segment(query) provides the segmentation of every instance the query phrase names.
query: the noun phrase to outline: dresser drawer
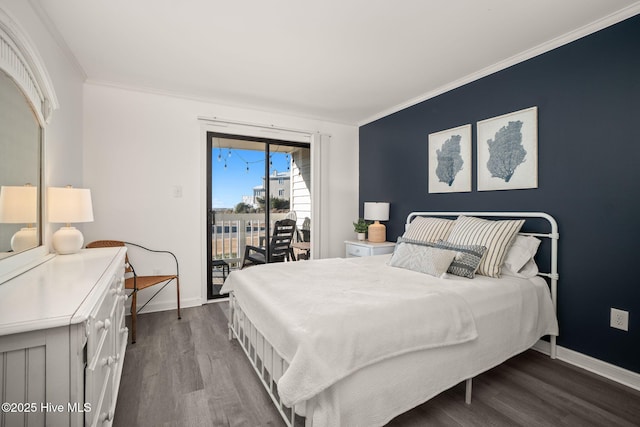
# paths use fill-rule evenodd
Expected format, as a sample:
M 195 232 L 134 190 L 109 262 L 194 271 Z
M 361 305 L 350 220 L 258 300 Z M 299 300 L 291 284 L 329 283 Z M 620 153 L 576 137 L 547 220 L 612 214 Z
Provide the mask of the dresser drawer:
M 371 249 L 367 247 L 350 244 L 346 244 L 346 254 L 347 258 L 352 257 L 357 257 L 370 256 L 371 254 Z
M 87 322 L 87 360 L 90 362 L 95 356 L 98 351 L 98 347 L 107 331 L 118 327 L 115 323 L 116 318 L 115 316 L 118 306 L 122 306 L 121 292 L 123 292 L 120 287 L 120 280 L 118 276 L 114 275 L 106 292 L 104 297 L 91 314 Z
M 108 328 L 100 341 L 99 351 L 86 369 L 85 376 L 86 381 L 85 400 L 91 407 L 91 411 L 85 413 L 85 425 L 93 426 L 100 425 L 106 421 L 113 421 L 112 401 L 113 377 L 114 369 L 118 362 L 113 353 L 113 330 Z
M 125 308 L 127 297 L 124 287 L 124 275 L 117 280 L 119 280 L 117 296 L 118 300 L 115 311 L 114 320 L 115 322 L 113 331 L 115 348 L 115 354 L 118 360 L 122 357 L 124 357 L 124 353 L 127 344 L 128 330 L 125 321 Z
M 367 241 L 345 241 L 346 258 L 380 255 L 393 253 L 395 243 L 391 242 L 374 243 Z
M 115 380 L 118 369 L 122 362 L 124 348 L 120 346 L 120 338 L 124 324 L 124 296 L 122 272 L 120 271 L 113 275 L 102 300 L 88 319 L 87 356 L 87 365 L 85 371 L 86 388 L 85 393 L 85 402 L 91 405 L 91 411 L 85 414 L 85 425 L 94 426 L 110 425 L 113 419 L 115 405 L 114 392 L 118 386 Z

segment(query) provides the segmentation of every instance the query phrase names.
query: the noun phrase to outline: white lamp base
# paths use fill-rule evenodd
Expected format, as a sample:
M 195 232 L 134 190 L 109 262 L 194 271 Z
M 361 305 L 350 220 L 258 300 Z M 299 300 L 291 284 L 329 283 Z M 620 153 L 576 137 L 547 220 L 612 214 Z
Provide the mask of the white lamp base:
M 379 221 L 375 221 L 374 223 L 369 225 L 368 230 L 368 238 L 369 242 L 376 243 L 380 243 L 385 242 L 386 238 L 386 229 L 385 225 L 379 223 Z
M 82 233 L 74 227 L 62 227 L 53 234 L 52 244 L 57 253 L 62 255 L 67 254 L 72 254 L 78 252 L 83 247 L 84 239 Z
M 37 227 L 24 227 L 19 231 L 14 234 L 11 240 L 11 247 L 14 252 L 21 252 L 25 250 L 33 248 L 37 246 Z

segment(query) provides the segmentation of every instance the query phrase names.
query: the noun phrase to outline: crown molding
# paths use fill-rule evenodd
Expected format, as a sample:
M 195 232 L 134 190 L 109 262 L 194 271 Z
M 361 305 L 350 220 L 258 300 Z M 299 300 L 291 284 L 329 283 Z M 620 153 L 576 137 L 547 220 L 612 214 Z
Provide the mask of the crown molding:
M 127 91 L 173 98 L 216 105 L 235 109 L 250 110 L 263 113 L 280 115 L 298 118 L 302 120 L 307 120 L 354 127 L 358 126 L 355 122 L 339 121 L 333 118 L 316 115 L 306 115 L 292 109 L 286 109 L 274 107 L 262 106 L 249 103 L 235 102 L 227 98 L 217 98 L 209 96 L 200 96 L 188 93 L 176 91 L 160 89 L 146 86 L 141 86 L 106 80 L 88 78 L 84 83 L 90 85 L 112 88 Z
M 357 125 L 362 126 L 405 109 L 487 76 L 515 65 L 599 31 L 636 15 L 640 14 L 640 1 L 616 12 L 599 19 L 591 23 L 508 58 L 442 86 L 434 90 L 382 111 L 361 121 Z

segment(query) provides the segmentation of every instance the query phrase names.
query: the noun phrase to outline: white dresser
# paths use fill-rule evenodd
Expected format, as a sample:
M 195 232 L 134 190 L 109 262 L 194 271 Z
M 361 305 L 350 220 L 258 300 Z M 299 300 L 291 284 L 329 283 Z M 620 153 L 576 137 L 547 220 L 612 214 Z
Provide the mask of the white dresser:
M 127 342 L 128 332 L 124 322 L 126 296 L 124 292 L 124 268 L 125 248 L 84 249 L 77 254 L 57 256 L 30 270 L 0 285 L 0 401 L 3 405 L 0 414 L 0 427 L 21 426 L 108 426 L 112 423 Z

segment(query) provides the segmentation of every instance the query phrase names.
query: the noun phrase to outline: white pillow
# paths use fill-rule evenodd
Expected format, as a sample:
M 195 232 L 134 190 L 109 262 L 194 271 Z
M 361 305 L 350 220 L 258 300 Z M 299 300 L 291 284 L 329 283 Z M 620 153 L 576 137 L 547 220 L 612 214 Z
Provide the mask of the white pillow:
M 517 235 L 508 250 L 504 262 L 504 267 L 507 267 L 510 271 L 517 272 L 521 270 L 529 261 L 533 259 L 541 242 L 537 237 L 529 236 Z
M 448 242 L 460 245 L 476 245 L 485 246 L 487 250 L 478 268 L 477 273 L 483 275 L 491 277 L 500 277 L 501 269 L 508 249 L 513 239 L 524 223 L 524 220 L 507 220 L 495 221 L 472 217 L 461 216 L 455 220 L 455 224 L 447 240 Z
M 388 262 L 389 266 L 407 269 L 431 275 L 437 277 L 442 277 L 445 273 L 456 256 L 457 252 L 449 250 L 440 249 L 424 245 L 401 242 L 396 244 L 394 252 L 391 258 Z
M 538 267 L 535 261 L 531 258 L 518 272 L 511 271 L 508 267 L 504 266 L 501 272 L 503 275 L 507 275 L 522 278 L 530 278 L 534 277 L 538 275 L 539 271 Z
M 443 218 L 425 217 L 416 217 L 409 225 L 402 237 L 413 240 L 423 242 L 436 242 L 439 240 L 446 240 L 456 221 Z

